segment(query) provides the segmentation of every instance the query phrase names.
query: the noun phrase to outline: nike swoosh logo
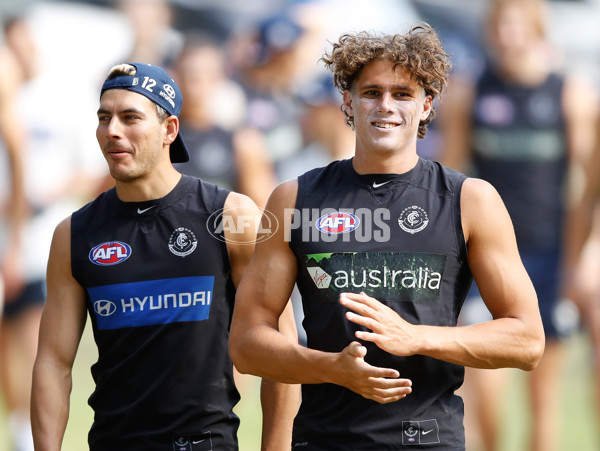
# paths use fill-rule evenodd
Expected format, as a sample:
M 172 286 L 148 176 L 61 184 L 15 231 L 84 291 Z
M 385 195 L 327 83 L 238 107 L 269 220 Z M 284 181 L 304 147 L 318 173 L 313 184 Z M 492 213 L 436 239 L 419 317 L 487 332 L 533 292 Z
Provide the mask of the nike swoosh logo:
M 204 439 L 197 441 L 192 441 L 192 444 L 198 444 L 204 441 Z
M 144 209 L 138 208 L 137 211 L 138 214 L 142 214 L 150 210 L 156 206 L 154 205 Z
M 433 429 L 426 431 L 422 431 L 422 435 L 426 435 L 433 431 L 435 429 Z
M 373 182 L 373 188 L 377 188 L 387 184 L 391 182 L 391 180 L 388 181 L 380 183 Z

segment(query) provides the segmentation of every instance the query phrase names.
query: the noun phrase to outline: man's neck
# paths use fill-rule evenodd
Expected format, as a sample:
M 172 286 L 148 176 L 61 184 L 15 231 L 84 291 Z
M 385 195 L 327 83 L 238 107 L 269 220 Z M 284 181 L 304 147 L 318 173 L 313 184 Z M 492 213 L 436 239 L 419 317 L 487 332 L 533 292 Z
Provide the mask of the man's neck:
M 360 174 L 402 174 L 407 172 L 414 168 L 419 158 L 416 151 L 407 153 L 379 152 L 373 152 L 368 154 L 360 152 L 356 152 L 353 161 L 353 167 L 356 172 Z
M 162 198 L 172 191 L 179 182 L 182 176 L 180 173 L 173 168 L 173 169 L 160 174 L 155 174 L 128 182 L 122 182 L 116 181 L 116 190 L 118 198 L 124 202 L 140 202 Z

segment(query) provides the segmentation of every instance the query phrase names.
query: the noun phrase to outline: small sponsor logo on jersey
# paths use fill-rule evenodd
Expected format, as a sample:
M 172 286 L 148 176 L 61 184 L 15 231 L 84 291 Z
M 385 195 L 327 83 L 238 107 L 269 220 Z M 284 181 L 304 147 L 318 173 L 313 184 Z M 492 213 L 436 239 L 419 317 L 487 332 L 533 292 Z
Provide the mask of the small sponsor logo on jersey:
M 193 232 L 188 229 L 183 227 L 179 227 L 173 231 L 170 237 L 169 241 L 168 246 L 171 252 L 175 255 L 182 257 L 184 257 L 190 254 L 196 249 L 197 245 L 197 241 L 195 236 Z
M 116 312 L 116 306 L 114 302 L 107 300 L 99 300 L 94 302 L 94 309 L 97 314 L 101 316 L 109 316 Z
M 329 213 L 322 216 L 316 221 L 316 228 L 322 232 L 332 234 L 337 234 L 350 232 L 356 229 L 359 225 L 360 221 L 356 215 L 346 212 L 341 212 L 337 212 Z
M 403 230 L 411 234 L 414 234 L 421 231 L 426 228 L 429 222 L 428 216 L 424 209 L 415 205 L 405 208 L 401 213 L 398 219 L 398 223 Z
M 183 437 L 178 437 L 178 438 L 174 440 L 174 445 L 178 446 L 183 447 L 187 446 L 189 444 L 189 440 L 187 438 Z
M 124 261 L 130 257 L 132 252 L 131 247 L 126 243 L 118 241 L 113 241 L 100 244 L 91 249 L 89 253 L 89 259 L 92 263 L 103 266 L 106 266 L 118 264 Z
M 211 435 L 211 431 L 209 431 L 198 434 L 190 435 L 179 435 L 173 436 L 173 447 L 174 451 L 212 451 L 213 447 Z
M 307 271 L 308 271 L 311 277 L 317 288 L 329 288 L 330 283 L 332 279 L 330 275 L 318 267 L 307 267 Z
M 436 419 L 430 419 L 426 420 L 402 421 L 403 439 L 402 441 L 404 445 L 428 445 L 440 443 L 439 434 L 439 427 Z

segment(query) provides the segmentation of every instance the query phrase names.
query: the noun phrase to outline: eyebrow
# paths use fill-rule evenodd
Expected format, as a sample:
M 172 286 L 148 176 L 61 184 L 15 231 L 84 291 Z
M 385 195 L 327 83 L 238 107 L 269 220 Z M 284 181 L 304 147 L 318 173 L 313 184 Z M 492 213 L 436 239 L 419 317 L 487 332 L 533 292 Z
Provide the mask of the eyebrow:
M 136 113 L 137 114 L 145 114 L 142 110 L 134 108 L 129 108 L 122 110 L 118 111 L 118 114 Z M 97 112 L 98 115 L 103 114 L 111 114 L 111 112 L 104 108 L 99 108 Z
M 416 91 L 415 87 L 409 85 L 405 85 L 403 84 L 401 85 L 393 85 L 391 86 L 391 90 L 400 91 Z M 378 84 L 368 84 L 370 85 L 365 85 L 359 88 L 362 90 L 375 89 L 383 89 L 382 85 Z

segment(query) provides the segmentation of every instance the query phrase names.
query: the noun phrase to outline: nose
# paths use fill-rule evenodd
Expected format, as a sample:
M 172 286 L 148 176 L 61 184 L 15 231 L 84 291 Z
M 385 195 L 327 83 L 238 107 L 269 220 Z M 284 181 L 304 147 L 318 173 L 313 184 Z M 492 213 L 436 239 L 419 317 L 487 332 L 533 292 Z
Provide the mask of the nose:
M 380 101 L 380 110 L 383 111 L 391 111 L 392 109 L 393 101 L 392 94 L 388 92 L 384 92 L 381 96 Z
M 106 133 L 107 137 L 112 138 L 117 138 L 121 136 L 122 136 L 122 129 L 118 116 L 114 116 L 107 122 L 106 127 Z

